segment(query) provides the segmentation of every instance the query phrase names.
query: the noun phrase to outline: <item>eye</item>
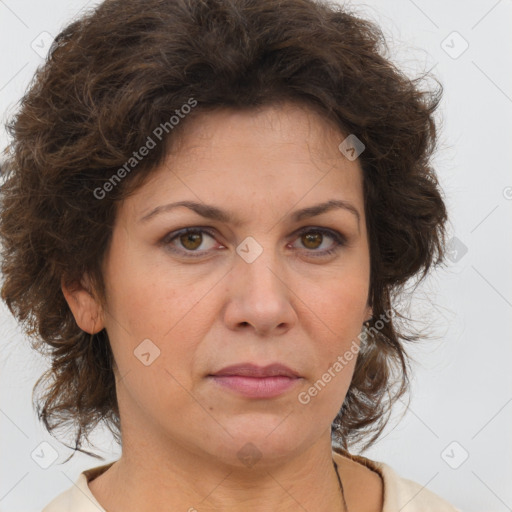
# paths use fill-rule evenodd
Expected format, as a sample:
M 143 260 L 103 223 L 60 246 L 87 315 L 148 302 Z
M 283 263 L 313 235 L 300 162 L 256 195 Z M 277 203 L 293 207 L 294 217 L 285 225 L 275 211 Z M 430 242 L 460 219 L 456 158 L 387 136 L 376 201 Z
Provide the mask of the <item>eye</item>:
M 161 243 L 172 252 L 187 257 L 202 257 L 211 249 L 216 245 L 211 243 L 204 246 L 205 238 L 215 240 L 215 234 L 208 229 L 200 227 L 186 228 L 169 234 L 163 239 Z M 342 246 L 346 245 L 346 237 L 339 232 L 324 228 L 306 227 L 299 231 L 296 235 L 308 252 L 316 257 L 327 256 L 337 252 Z M 323 250 L 318 250 L 324 243 L 326 238 L 330 239 L 335 242 Z M 226 248 L 221 245 L 220 248 Z
M 212 248 L 215 244 L 206 244 L 206 248 L 203 244 L 205 236 L 214 240 L 214 234 L 204 228 L 186 228 L 168 235 L 161 241 L 170 251 L 193 257 L 203 256 L 205 252 Z M 202 250 L 197 250 L 202 247 Z
M 331 230 L 323 228 L 318 228 L 308 227 L 301 230 L 298 234 L 298 240 L 300 240 L 304 247 L 314 254 L 314 256 L 326 256 L 337 252 L 342 246 L 346 245 L 346 238 L 341 233 Z M 325 238 L 329 238 L 335 242 L 329 247 L 323 250 L 316 250 L 324 243 Z

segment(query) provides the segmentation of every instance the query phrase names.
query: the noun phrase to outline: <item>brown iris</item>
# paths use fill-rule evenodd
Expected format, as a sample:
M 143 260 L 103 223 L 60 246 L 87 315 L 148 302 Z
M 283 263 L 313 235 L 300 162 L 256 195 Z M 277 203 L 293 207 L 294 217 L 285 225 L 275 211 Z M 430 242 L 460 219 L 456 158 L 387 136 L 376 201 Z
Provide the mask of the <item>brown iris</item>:
M 322 233 L 313 231 L 311 231 L 301 236 L 302 241 L 303 240 L 305 246 L 311 249 L 314 249 L 321 245 L 322 237 L 323 237 Z M 316 246 L 312 247 L 308 244 L 312 243 L 312 244 Z M 315 245 L 315 241 L 320 243 L 316 245 Z
M 180 236 L 180 240 L 184 247 L 190 250 L 193 250 L 200 246 L 202 241 L 202 234 L 199 232 L 189 232 L 191 233 L 186 233 Z

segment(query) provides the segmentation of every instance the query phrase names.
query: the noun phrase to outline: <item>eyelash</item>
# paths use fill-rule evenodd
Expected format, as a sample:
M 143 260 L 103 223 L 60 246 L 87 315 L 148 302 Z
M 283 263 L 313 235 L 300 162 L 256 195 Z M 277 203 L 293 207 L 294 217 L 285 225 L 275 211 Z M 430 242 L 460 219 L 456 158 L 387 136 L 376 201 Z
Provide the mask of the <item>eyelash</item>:
M 296 238 L 299 238 L 303 235 L 310 232 L 319 233 L 333 239 L 335 244 L 332 248 L 322 251 L 310 250 L 306 252 L 311 252 L 315 254 L 315 257 L 325 257 L 333 254 L 339 251 L 347 242 L 346 237 L 339 232 L 324 228 L 307 226 L 296 233 Z M 166 247 L 172 252 L 194 258 L 203 257 L 206 251 L 179 250 L 171 245 L 173 241 L 181 236 L 191 233 L 207 233 L 210 237 L 215 238 L 215 234 L 210 229 L 201 227 L 194 227 L 192 228 L 186 228 L 167 234 L 161 242 Z

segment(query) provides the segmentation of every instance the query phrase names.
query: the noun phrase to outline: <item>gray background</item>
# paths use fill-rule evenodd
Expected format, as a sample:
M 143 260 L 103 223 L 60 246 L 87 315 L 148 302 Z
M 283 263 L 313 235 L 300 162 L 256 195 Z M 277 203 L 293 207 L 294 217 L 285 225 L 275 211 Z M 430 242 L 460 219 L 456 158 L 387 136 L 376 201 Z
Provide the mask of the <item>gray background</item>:
M 430 68 L 444 85 L 445 93 L 439 117 L 442 138 L 435 162 L 450 211 L 453 250 L 449 268 L 433 274 L 417 293 L 412 306 L 420 327 L 428 329 L 436 338 L 408 351 L 416 360 L 410 408 L 406 413 L 399 403 L 381 441 L 362 455 L 388 463 L 401 475 L 422 484 L 467 512 L 512 510 L 512 380 L 511 363 L 512 285 L 512 198 L 511 147 L 512 135 L 511 0 L 487 0 L 478 2 L 409 0 L 375 1 L 350 3 L 360 14 L 378 22 L 387 34 L 392 57 L 410 76 Z M 80 472 L 103 462 L 80 454 L 61 466 L 71 452 L 49 435 L 38 422 L 31 405 L 31 391 L 36 380 L 49 363 L 31 351 L 19 328 L 2 303 L 0 320 L 0 512 L 37 512 L 60 492 L 71 486 Z M 97 3 L 80 0 L 0 0 L 0 110 L 2 125 L 14 109 L 46 51 L 52 38 L 80 11 Z M 117 459 L 120 453 L 107 434 L 99 430 L 94 437 L 107 461 Z M 49 462 L 52 452 L 59 458 L 45 470 L 31 456 L 35 449 Z M 2 127 L 0 145 L 4 147 L 8 141 Z

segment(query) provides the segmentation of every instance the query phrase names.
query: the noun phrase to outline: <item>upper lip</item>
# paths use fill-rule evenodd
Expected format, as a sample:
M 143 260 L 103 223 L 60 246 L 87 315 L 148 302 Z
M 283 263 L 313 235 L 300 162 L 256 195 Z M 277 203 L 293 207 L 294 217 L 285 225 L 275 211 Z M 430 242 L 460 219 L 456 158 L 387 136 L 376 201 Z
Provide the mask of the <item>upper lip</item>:
M 218 376 L 242 376 L 257 377 L 286 376 L 292 378 L 300 377 L 296 372 L 284 365 L 279 363 L 270 364 L 266 366 L 258 366 L 251 363 L 242 363 L 240 364 L 232 365 L 224 368 L 211 375 Z

